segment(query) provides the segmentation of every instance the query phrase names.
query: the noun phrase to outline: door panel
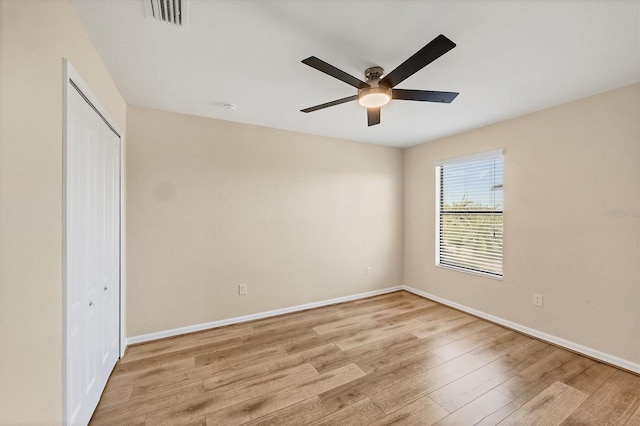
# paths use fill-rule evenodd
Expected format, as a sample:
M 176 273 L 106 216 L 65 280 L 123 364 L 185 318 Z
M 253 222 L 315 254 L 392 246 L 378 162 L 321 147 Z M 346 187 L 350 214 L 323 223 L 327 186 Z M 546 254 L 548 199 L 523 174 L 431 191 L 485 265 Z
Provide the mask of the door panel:
M 67 94 L 66 194 L 66 272 L 67 312 L 66 319 L 67 421 L 73 424 L 86 424 L 96 407 L 107 380 L 119 356 L 120 278 L 120 138 L 76 89 L 70 85 Z

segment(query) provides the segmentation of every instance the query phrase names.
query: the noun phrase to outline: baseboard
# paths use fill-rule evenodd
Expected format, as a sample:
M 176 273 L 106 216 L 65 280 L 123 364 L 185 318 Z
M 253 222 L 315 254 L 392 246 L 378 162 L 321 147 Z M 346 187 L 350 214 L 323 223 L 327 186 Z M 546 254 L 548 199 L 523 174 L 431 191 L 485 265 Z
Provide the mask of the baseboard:
M 136 344 L 199 331 L 234 324 L 261 319 L 284 314 L 315 308 L 340 303 L 357 300 L 402 290 L 403 286 L 397 286 L 384 289 L 378 290 L 309 303 L 248 315 L 221 320 L 157 332 L 131 337 L 126 339 L 126 346 Z
M 136 344 L 228 325 L 246 322 L 270 317 L 334 304 L 352 301 L 403 290 L 468 313 L 478 317 L 567 349 L 621 368 L 640 375 L 640 364 L 629 361 L 559 337 L 528 327 L 504 319 L 411 287 L 404 285 L 346 296 L 253 314 L 173 329 L 126 338 L 126 346 Z
M 527 327 L 481 311 L 466 306 L 414 288 L 403 285 L 402 289 L 417 295 L 468 313 L 476 316 L 539 339 L 609 364 L 635 373 L 640 375 L 640 364 L 629 361 L 562 338 Z

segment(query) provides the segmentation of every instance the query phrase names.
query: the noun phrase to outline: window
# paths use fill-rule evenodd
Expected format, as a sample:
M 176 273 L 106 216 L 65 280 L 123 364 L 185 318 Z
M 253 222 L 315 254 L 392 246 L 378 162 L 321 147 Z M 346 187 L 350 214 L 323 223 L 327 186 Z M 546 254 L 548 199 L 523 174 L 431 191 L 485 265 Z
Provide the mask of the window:
M 502 277 L 503 243 L 503 152 L 499 150 L 467 157 L 459 158 L 436 163 L 437 219 L 436 264 L 442 266 L 495 277 Z

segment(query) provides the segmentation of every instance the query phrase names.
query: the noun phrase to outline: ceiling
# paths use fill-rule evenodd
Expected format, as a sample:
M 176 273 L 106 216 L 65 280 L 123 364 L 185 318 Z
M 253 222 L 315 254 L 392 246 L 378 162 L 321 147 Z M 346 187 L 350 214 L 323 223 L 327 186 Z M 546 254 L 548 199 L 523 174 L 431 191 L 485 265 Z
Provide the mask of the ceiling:
M 146 18 L 143 0 L 71 0 L 78 15 L 127 104 L 390 146 L 405 147 L 451 135 L 640 81 L 640 0 L 483 1 L 389 0 L 188 0 L 188 28 L 178 28 Z M 300 109 L 356 94 L 356 89 L 299 62 L 313 55 L 363 80 L 365 68 L 379 64 L 388 73 L 439 34 L 444 34 L 458 46 L 400 84 L 397 88 L 461 92 L 451 104 L 395 100 L 382 108 L 381 125 L 367 127 L 366 110 L 355 101 L 307 114 Z M 237 110 L 229 113 L 222 106 L 226 103 L 238 104 Z

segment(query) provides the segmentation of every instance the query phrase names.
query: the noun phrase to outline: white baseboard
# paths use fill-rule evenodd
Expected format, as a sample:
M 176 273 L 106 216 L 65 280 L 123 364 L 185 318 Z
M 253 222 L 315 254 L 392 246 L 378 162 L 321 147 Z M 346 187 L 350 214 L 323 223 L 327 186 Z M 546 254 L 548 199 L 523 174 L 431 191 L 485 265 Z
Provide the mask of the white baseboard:
M 629 361 L 579 344 L 556 336 L 533 329 L 501 318 L 434 295 L 408 286 L 402 285 L 402 289 L 420 296 L 468 313 L 523 333 L 587 356 L 621 368 L 640 374 L 640 364 Z
M 141 343 L 150 341 L 209 329 L 234 324 L 261 319 L 294 312 L 376 296 L 401 290 L 405 290 L 416 295 L 426 298 L 498 324 L 587 356 L 624 369 L 640 374 L 640 364 L 629 361 L 559 337 L 533 329 L 437 296 L 405 285 L 389 288 L 299 305 L 258 313 L 173 329 L 126 338 L 126 345 Z
M 131 337 L 126 339 L 126 345 L 135 344 L 199 331 L 234 324 L 295 312 L 324 306 L 361 299 L 402 290 L 403 286 L 397 286 L 384 289 L 335 298 L 322 301 L 308 303 L 290 307 L 237 317 L 173 329 Z

